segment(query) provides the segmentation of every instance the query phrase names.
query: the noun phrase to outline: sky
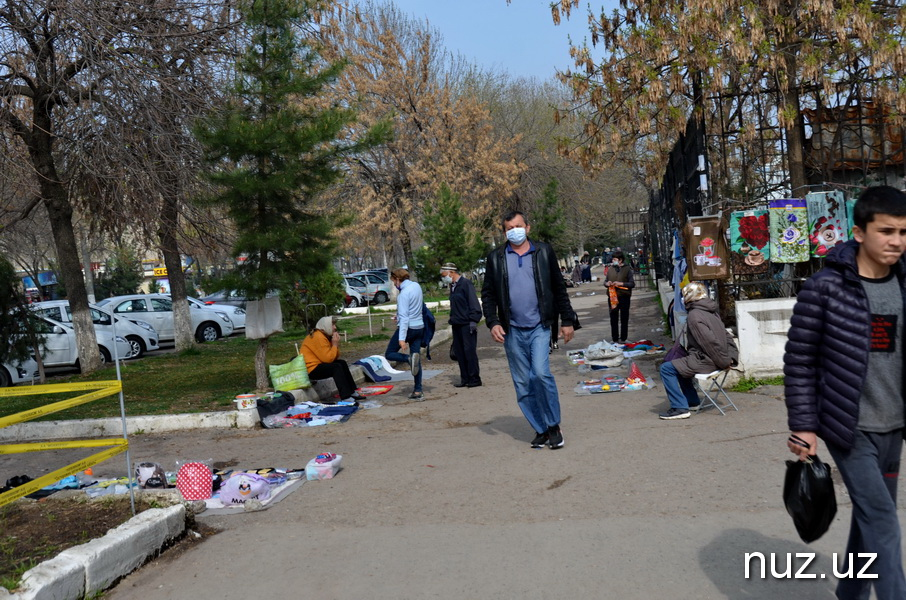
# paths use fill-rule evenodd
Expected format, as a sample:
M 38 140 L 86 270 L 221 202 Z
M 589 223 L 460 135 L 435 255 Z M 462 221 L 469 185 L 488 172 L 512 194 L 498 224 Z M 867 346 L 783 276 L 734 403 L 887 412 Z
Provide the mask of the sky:
M 512 0 L 510 4 L 503 0 L 392 0 L 400 10 L 417 19 L 427 18 L 432 26 L 442 33 L 446 50 L 460 53 L 468 60 L 489 69 L 506 72 L 515 77 L 534 77 L 544 81 L 552 78 L 557 69 L 564 71 L 572 66 L 569 54 L 569 37 L 577 45 L 588 38 L 588 31 L 586 7 L 588 3 L 583 1 L 568 21 L 564 20 L 556 27 L 551 17 L 550 0 Z M 598 12 L 602 6 L 610 11 L 619 4 L 617 0 L 592 0 L 591 4 Z

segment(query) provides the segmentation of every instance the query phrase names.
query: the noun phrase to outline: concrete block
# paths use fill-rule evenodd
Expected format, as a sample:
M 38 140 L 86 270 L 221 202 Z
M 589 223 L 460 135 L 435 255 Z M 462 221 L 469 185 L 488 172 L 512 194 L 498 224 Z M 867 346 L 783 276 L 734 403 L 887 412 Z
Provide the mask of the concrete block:
M 22 585 L 10 596 L 18 600 L 76 600 L 85 597 L 85 562 L 61 553 L 55 557 L 45 561 L 23 574 Z
M 165 544 L 180 535 L 185 529 L 185 507 L 181 504 L 161 509 L 151 509 L 143 512 L 118 527 L 111 530 L 104 536 L 65 551 L 59 556 L 68 555 L 84 564 L 86 594 L 102 591 L 122 577 L 130 573 L 145 563 L 149 557 L 155 556 Z
M 736 309 L 740 356 L 740 366 L 745 372 L 747 377 L 771 377 L 783 374 L 783 355 L 795 298 L 768 299 L 736 301 Z

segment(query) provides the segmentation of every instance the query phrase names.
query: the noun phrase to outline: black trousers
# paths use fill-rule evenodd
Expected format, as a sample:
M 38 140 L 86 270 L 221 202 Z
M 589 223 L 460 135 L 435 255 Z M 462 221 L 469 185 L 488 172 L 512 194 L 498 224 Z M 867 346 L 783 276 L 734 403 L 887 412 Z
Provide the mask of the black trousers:
M 630 304 L 631 295 L 622 296 L 618 296 L 618 307 L 610 309 L 610 316 L 612 335 L 613 341 L 620 340 L 626 340 L 627 338 Z
M 340 398 L 345 399 L 350 397 L 357 387 L 347 364 L 344 360 L 338 359 L 330 363 L 321 363 L 308 373 L 311 380 L 319 380 L 332 378 L 336 385 Z
M 459 365 L 461 381 L 466 384 L 477 384 L 481 382 L 477 352 L 477 333 L 471 333 L 469 325 L 452 325 L 452 341 L 453 351 L 457 359 Z

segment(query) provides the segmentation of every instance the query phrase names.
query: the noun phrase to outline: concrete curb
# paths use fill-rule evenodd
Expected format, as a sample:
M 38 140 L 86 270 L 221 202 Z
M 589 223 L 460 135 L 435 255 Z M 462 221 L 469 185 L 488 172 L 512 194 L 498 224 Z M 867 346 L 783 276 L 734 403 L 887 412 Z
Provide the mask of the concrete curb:
M 22 578 L 22 583 L 15 593 L 8 594 L 4 597 L 20 600 L 44 599 L 63 600 L 77 600 L 109 588 L 118 580 L 144 564 L 148 558 L 157 554 L 162 547 L 185 532 L 186 507 L 181 503 L 167 508 L 147 510 L 108 532 L 105 536 L 66 550 L 26 572 Z

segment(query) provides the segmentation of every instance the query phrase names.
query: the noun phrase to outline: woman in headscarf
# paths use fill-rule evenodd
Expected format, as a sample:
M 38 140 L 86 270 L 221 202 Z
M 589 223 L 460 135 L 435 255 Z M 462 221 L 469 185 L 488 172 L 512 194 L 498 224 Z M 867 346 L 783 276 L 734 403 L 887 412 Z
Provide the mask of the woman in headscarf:
M 669 420 L 689 418 L 691 409 L 696 409 L 701 405 L 693 380 L 694 376 L 728 368 L 737 364 L 739 353 L 730 333 L 726 329 L 718 313 L 718 304 L 708 296 L 706 287 L 701 282 L 691 282 L 682 289 L 682 299 L 688 314 L 684 330 L 679 333 L 678 338 L 686 337 L 681 343 L 689 355 L 662 363 L 660 373 L 671 406 L 667 412 L 659 414 L 660 419 Z
M 316 380 L 332 378 L 335 383 L 341 399 L 361 400 L 365 398 L 356 391 L 356 385 L 348 366 L 344 360 L 339 359 L 339 335 L 335 326 L 335 317 L 327 316 L 322 318 L 316 323 L 315 328 L 303 341 L 300 352 L 305 358 L 310 380 Z

